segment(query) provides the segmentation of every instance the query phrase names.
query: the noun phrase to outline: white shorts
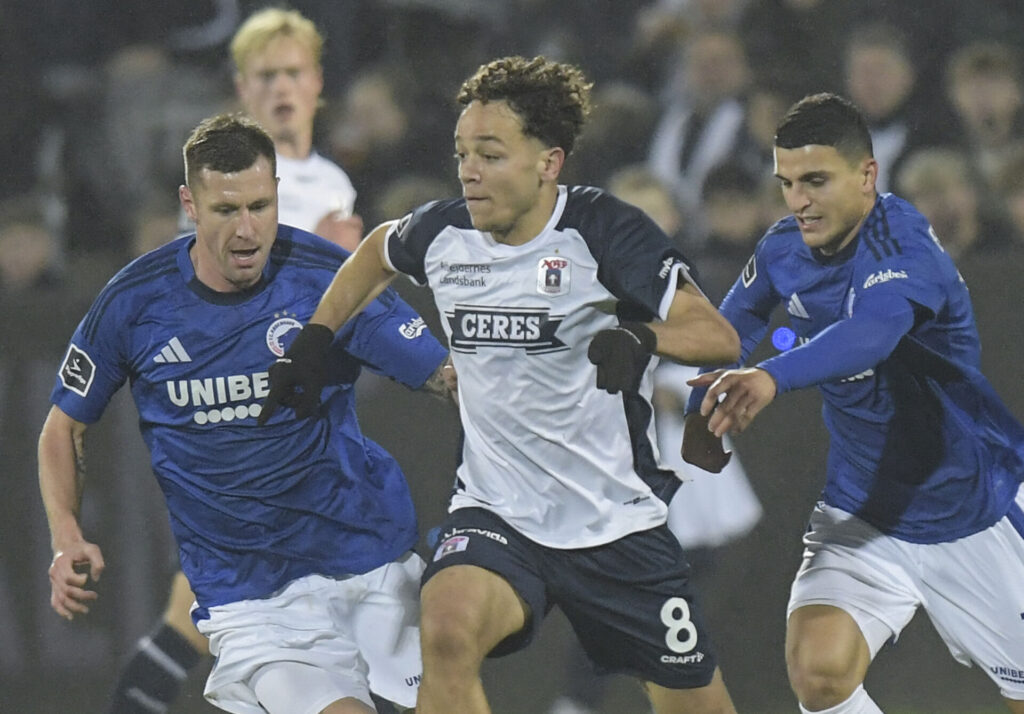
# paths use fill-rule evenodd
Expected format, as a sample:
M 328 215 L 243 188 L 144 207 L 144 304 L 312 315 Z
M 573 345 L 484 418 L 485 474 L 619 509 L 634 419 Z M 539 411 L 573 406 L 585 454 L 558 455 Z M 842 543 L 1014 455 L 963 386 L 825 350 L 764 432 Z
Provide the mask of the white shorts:
M 819 503 L 811 516 L 802 563 L 792 586 L 787 616 L 799 607 L 815 604 L 833 605 L 849 613 L 862 630 L 874 656 L 888 638 L 895 638 L 910 621 L 918 607 L 923 608 L 954 657 L 963 664 L 982 667 L 1007 699 L 1024 699 L 1024 519 L 1018 510 L 1024 506 L 1024 487 L 1018 492 L 1014 518 L 1005 517 L 986 530 L 948 543 L 915 544 L 887 536 L 848 512 Z
M 414 707 L 422 671 L 419 635 L 419 583 L 424 564 L 419 556 L 412 553 L 363 575 L 335 579 L 313 574 L 294 581 L 272 596 L 209 608 L 210 618 L 198 622 L 198 630 L 210 639 L 210 652 L 217 658 L 206 685 L 205 697 L 220 709 L 239 714 L 315 714 L 336 700 L 352 696 L 372 706 L 370 692 L 404 707 Z

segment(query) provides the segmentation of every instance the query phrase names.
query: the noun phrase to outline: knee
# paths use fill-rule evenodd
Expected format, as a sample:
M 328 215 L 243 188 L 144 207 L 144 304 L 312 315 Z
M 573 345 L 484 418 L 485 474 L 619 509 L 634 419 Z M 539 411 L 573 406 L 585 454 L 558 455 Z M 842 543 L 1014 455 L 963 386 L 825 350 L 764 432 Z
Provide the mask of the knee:
M 787 651 L 787 667 L 790 684 L 800 703 L 813 711 L 830 708 L 846 700 L 856 689 L 861 682 L 855 662 L 835 652 L 812 651 L 798 646 Z
M 479 668 L 485 653 L 481 652 L 479 630 L 475 623 L 472 609 L 448 604 L 428 607 L 425 603 L 421 613 L 421 646 L 425 666 L 429 664 L 457 668 Z

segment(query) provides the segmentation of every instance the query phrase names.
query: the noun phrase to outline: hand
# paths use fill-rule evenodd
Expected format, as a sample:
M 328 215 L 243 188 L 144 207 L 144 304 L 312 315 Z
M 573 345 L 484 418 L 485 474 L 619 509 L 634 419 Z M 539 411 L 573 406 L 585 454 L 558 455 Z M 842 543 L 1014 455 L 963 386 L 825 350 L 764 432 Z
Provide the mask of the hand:
M 708 418 L 695 412 L 687 415 L 685 421 L 681 453 L 683 460 L 706 471 L 713 473 L 720 473 L 730 461 L 732 453 L 724 450 L 722 439 L 713 435 L 708 428 Z
M 342 247 L 350 252 L 354 252 L 358 246 L 363 236 L 364 224 L 360 216 L 356 214 L 349 216 L 340 211 L 332 211 L 321 218 L 313 232 Z
M 600 331 L 595 335 L 588 348 L 588 359 L 597 366 L 597 388 L 606 390 L 613 395 L 619 392 L 634 394 L 638 392 L 643 375 L 651 354 L 655 351 L 657 341 L 654 332 L 643 323 L 623 322 L 617 327 Z
M 269 369 L 270 388 L 257 421 L 258 427 L 266 424 L 279 405 L 295 409 L 297 419 L 304 419 L 315 415 L 320 403 L 320 395 L 328 380 L 328 354 L 335 334 L 325 325 L 310 322 L 301 331 L 287 351 Z
M 99 546 L 81 540 L 61 550 L 56 551 L 48 571 L 51 584 L 51 607 L 62 617 L 71 621 L 75 614 L 86 614 L 90 611 L 87 603 L 98 598 L 97 592 L 85 588 L 90 579 L 94 583 L 98 581 L 105 566 Z
M 759 368 L 744 368 L 715 371 L 703 374 L 687 382 L 692 387 L 710 387 L 701 404 L 700 414 L 708 418 L 708 429 L 719 438 L 727 432 L 742 432 L 752 421 L 757 414 L 775 398 L 777 391 L 776 380 L 766 371 Z

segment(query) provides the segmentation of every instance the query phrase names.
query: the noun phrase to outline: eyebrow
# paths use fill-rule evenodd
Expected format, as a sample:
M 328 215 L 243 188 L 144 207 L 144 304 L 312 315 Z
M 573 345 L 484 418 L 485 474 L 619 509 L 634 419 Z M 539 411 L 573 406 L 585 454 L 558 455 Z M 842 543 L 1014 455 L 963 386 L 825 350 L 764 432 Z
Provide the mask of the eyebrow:
M 827 178 L 830 174 L 828 171 L 821 170 L 817 171 L 809 171 L 799 176 L 796 180 L 801 181 L 805 181 L 817 178 Z M 782 180 L 791 180 L 776 172 L 774 176 Z

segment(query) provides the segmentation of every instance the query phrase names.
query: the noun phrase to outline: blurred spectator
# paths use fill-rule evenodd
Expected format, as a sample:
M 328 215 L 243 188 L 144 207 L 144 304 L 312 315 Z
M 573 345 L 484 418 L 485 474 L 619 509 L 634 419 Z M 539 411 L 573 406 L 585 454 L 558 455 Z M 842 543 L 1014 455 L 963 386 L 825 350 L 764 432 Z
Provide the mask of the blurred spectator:
M 963 47 L 954 53 L 947 65 L 947 95 L 959 120 L 959 135 L 965 149 L 969 151 L 980 170 L 982 177 L 990 188 L 996 188 L 995 180 L 1005 160 L 1022 138 L 1022 105 L 1024 101 L 1024 91 L 1018 57 L 1009 47 L 995 42 L 979 41 Z
M 401 218 L 415 208 L 440 197 L 460 195 L 460 188 L 442 180 L 431 176 L 417 175 L 407 175 L 397 177 L 380 191 L 375 200 L 370 214 L 373 218 L 368 227 L 373 227 L 384 221 Z
M 922 117 L 916 113 L 913 103 L 916 73 L 904 36 L 894 27 L 882 24 L 854 28 L 847 45 L 844 60 L 846 94 L 860 109 L 867 122 L 879 168 L 876 186 L 880 194 L 891 190 L 891 176 L 898 170 L 900 162 L 913 146 L 938 143 L 939 139 L 929 134 Z
M 180 206 L 171 195 L 162 200 L 158 199 L 152 200 L 135 213 L 129 245 L 129 258 L 134 259 L 165 244 L 183 232 L 180 228 Z
M 684 210 L 699 219 L 700 189 L 706 174 L 714 166 L 729 157 L 736 147 L 744 121 L 743 99 L 750 77 L 750 72 L 739 36 L 728 32 L 714 31 L 699 35 L 687 43 L 683 59 L 683 82 L 673 92 L 655 130 L 650 147 L 649 162 L 654 173 L 671 185 Z
M 617 197 L 641 209 L 685 252 L 687 244 L 685 237 L 685 216 L 668 185 L 644 166 L 635 164 L 621 169 L 612 174 L 607 183 L 607 190 Z
M 704 289 L 713 303 L 718 305 L 742 271 L 753 252 L 755 246 L 768 225 L 763 221 L 759 197 L 760 182 L 741 165 L 735 162 L 726 162 L 715 167 L 708 173 L 703 186 L 702 195 L 709 233 L 696 260 Z
M 9 199 L 0 204 L 0 291 L 7 295 L 20 294 L 38 289 L 56 286 L 61 279 L 62 249 L 59 238 L 48 225 L 35 196 L 21 195 Z
M 1006 248 L 1010 243 L 1011 229 L 994 215 L 994 211 L 983 209 L 976 172 L 965 154 L 956 148 L 930 147 L 917 150 L 908 157 L 897 175 L 897 194 L 912 202 L 929 221 L 942 246 L 955 260 L 971 253 L 991 252 Z
M 1024 246 L 1024 148 L 1014 152 L 1005 163 L 997 181 L 998 191 L 1002 204 L 1002 211 L 1007 217 L 1013 232 L 1014 242 L 1018 245 Z
M 596 86 L 591 94 L 592 109 L 587 125 L 574 151 L 573 161 L 568 163 L 562 174 L 563 183 L 570 184 L 584 182 L 599 186 L 606 185 L 611 175 L 623 167 L 638 162 L 637 147 L 646 147 L 650 141 L 657 112 L 657 104 L 653 96 L 636 85 L 619 81 Z
M 753 82 L 746 97 L 743 127 L 736 148 L 733 152 L 734 159 L 752 176 L 760 180 L 774 175 L 774 141 L 775 129 L 787 110 L 797 98 L 786 89 L 784 82 L 768 78 L 762 78 Z

